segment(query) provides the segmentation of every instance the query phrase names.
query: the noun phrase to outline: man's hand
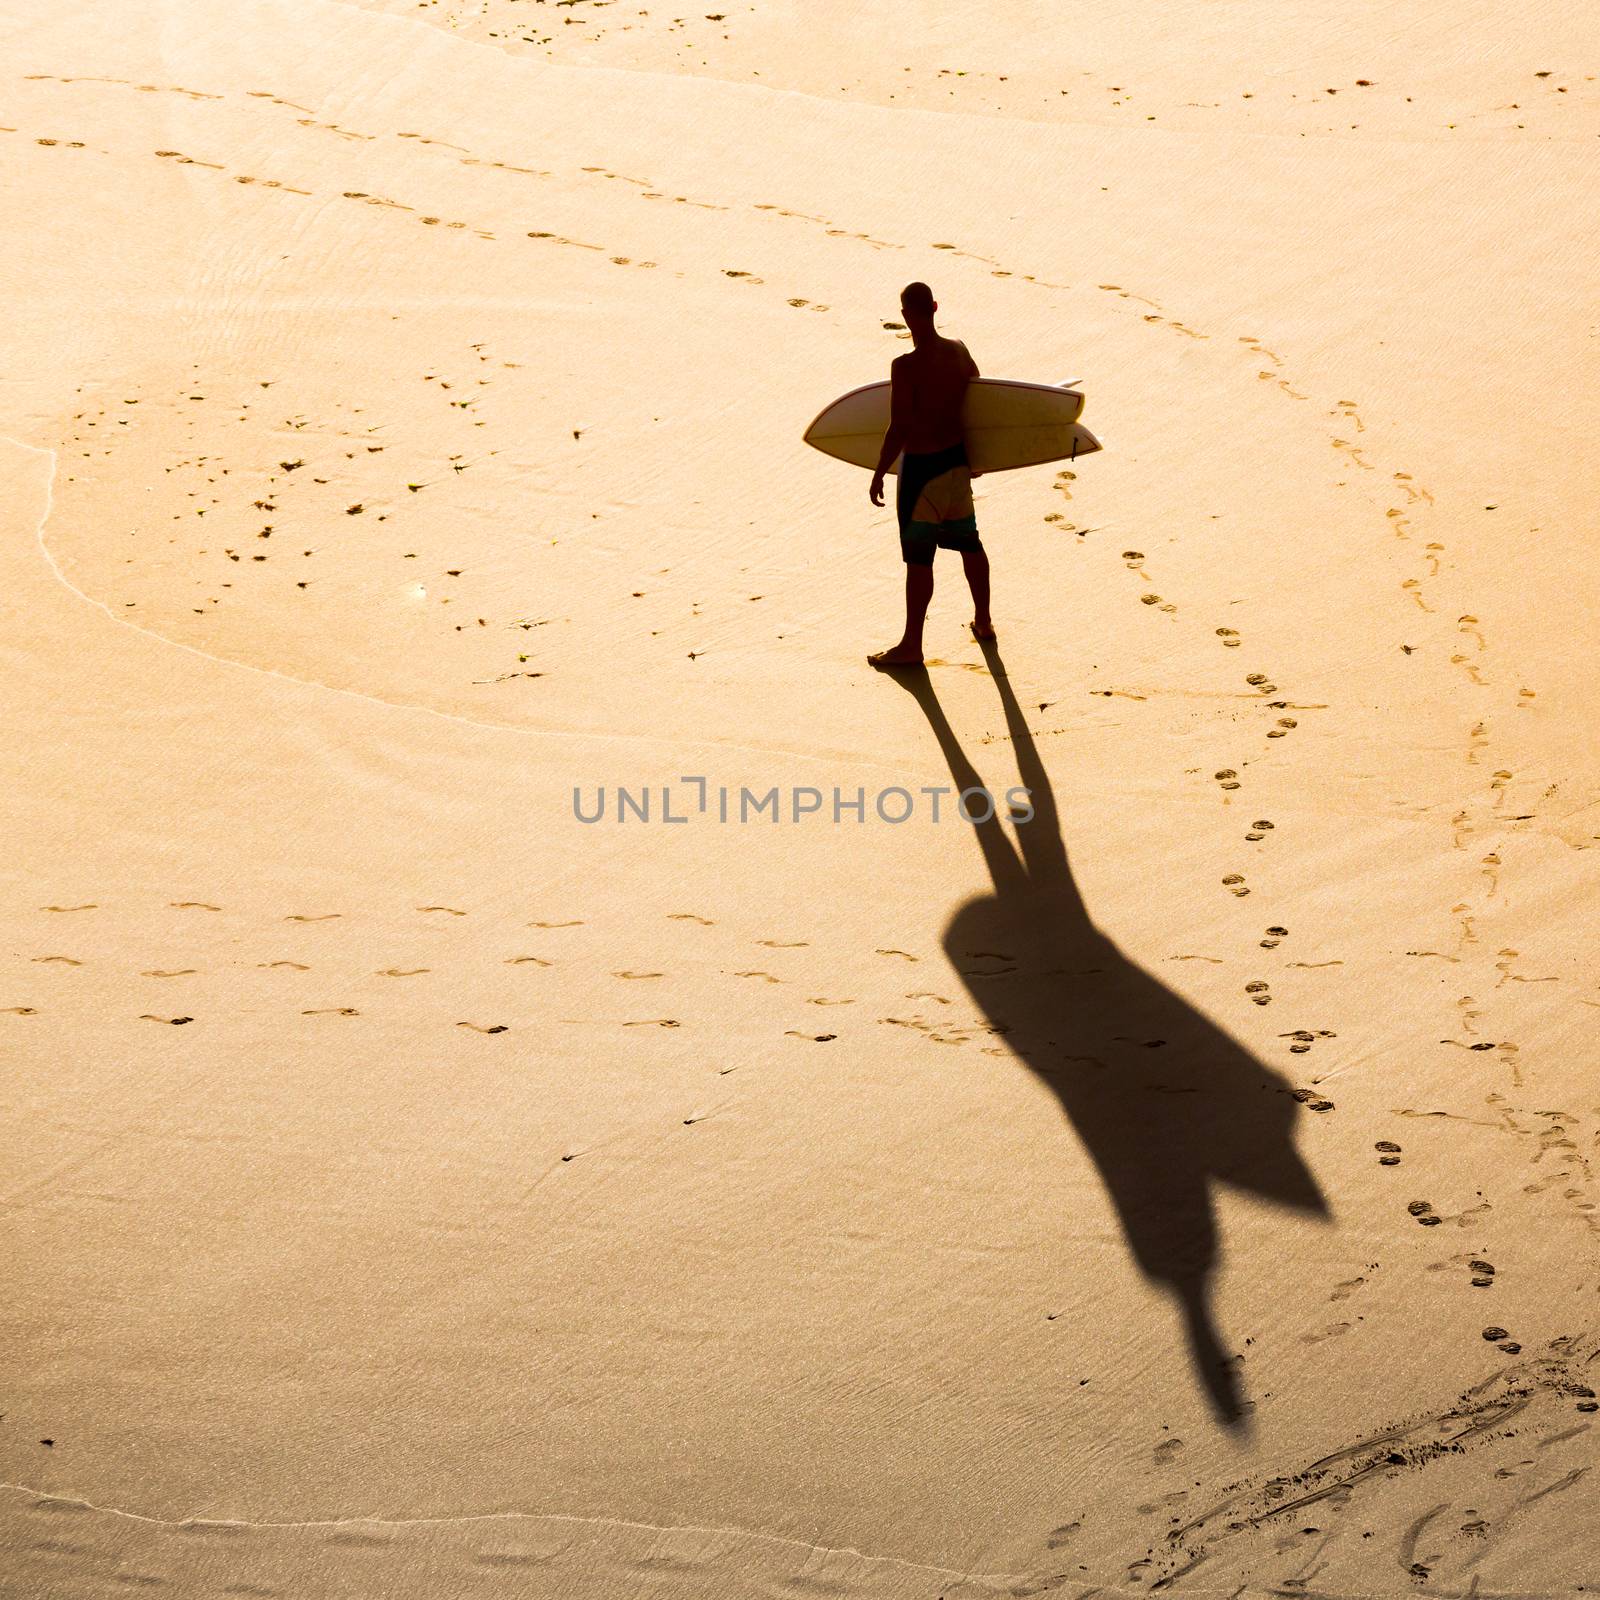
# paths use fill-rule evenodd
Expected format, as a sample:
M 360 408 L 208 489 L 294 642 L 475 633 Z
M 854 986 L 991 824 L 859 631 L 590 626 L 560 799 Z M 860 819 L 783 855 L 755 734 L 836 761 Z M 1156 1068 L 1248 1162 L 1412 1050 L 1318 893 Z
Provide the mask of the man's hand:
M 874 473 L 869 490 L 869 497 L 873 505 L 881 507 L 884 503 L 884 473 L 879 471 Z

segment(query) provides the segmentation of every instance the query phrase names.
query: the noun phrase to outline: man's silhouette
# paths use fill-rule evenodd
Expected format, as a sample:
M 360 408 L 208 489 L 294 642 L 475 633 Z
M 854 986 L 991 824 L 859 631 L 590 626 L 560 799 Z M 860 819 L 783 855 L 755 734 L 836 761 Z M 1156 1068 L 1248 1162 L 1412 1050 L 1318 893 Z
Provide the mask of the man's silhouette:
M 1052 787 L 994 642 L 981 647 L 1001 700 L 1008 735 L 1033 813 L 1009 834 L 998 815 L 969 818 L 993 888 L 964 902 L 949 919 L 942 942 L 951 965 L 1008 1049 L 1053 1093 L 1099 1175 L 1139 1270 L 1173 1296 L 1182 1314 L 1194 1368 L 1221 1421 L 1241 1427 L 1246 1419 L 1238 1354 L 1227 1351 L 1212 1312 L 1212 1287 L 1222 1254 L 1212 1196 L 1224 1186 L 1247 1191 L 1285 1208 L 1325 1218 L 1328 1204 L 1294 1144 L 1300 1109 L 1290 1083 L 1122 951 L 1093 921 L 1071 872 Z M 893 674 L 925 713 L 959 791 L 986 792 L 946 717 L 925 669 Z M 1087 1273 L 1080 1287 L 1091 1302 L 1096 1288 Z M 1063 1256 L 1068 1270 L 1093 1258 Z
M 933 555 L 938 547 L 960 552 L 974 603 L 972 630 L 978 639 L 995 638 L 989 611 L 989 565 L 975 522 L 962 420 L 965 391 L 979 369 L 963 342 L 940 335 L 933 324 L 937 305 L 927 284 L 913 281 L 901 291 L 901 313 L 913 339 L 913 350 L 896 358 L 891 364 L 891 418 L 869 492 L 873 505 L 883 505 L 884 474 L 900 455 L 897 504 L 902 554 L 906 567 L 906 622 L 900 642 L 868 657 L 874 666 L 917 666 L 923 662 L 922 630 L 933 587 Z

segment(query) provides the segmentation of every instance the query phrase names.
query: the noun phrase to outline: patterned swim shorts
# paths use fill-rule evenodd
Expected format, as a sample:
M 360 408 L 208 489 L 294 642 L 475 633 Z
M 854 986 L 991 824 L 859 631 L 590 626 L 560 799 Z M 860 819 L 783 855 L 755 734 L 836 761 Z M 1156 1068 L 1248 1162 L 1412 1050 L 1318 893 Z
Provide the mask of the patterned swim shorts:
M 964 442 L 936 452 L 904 455 L 900 459 L 896 500 L 903 559 L 911 565 L 931 565 L 938 547 L 960 552 L 982 549 L 972 501 L 970 472 Z

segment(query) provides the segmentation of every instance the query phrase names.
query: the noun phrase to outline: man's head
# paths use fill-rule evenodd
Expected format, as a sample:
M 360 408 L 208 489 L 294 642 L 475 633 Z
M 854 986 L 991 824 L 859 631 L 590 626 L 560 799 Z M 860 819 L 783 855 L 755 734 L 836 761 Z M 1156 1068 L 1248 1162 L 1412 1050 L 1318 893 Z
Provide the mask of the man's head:
M 908 325 L 927 324 L 931 325 L 937 306 L 929 286 L 920 280 L 906 285 L 902 290 L 900 300 L 902 312 Z

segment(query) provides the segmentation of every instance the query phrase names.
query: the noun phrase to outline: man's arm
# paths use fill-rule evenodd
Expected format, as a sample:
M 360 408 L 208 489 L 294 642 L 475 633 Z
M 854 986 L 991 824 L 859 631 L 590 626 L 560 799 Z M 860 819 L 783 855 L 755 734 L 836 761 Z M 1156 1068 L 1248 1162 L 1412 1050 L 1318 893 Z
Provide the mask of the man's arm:
M 908 377 L 902 364 L 903 358 L 896 358 L 891 364 L 891 418 L 883 443 L 873 481 L 880 483 L 887 470 L 901 452 L 910 418 L 911 396 Z

